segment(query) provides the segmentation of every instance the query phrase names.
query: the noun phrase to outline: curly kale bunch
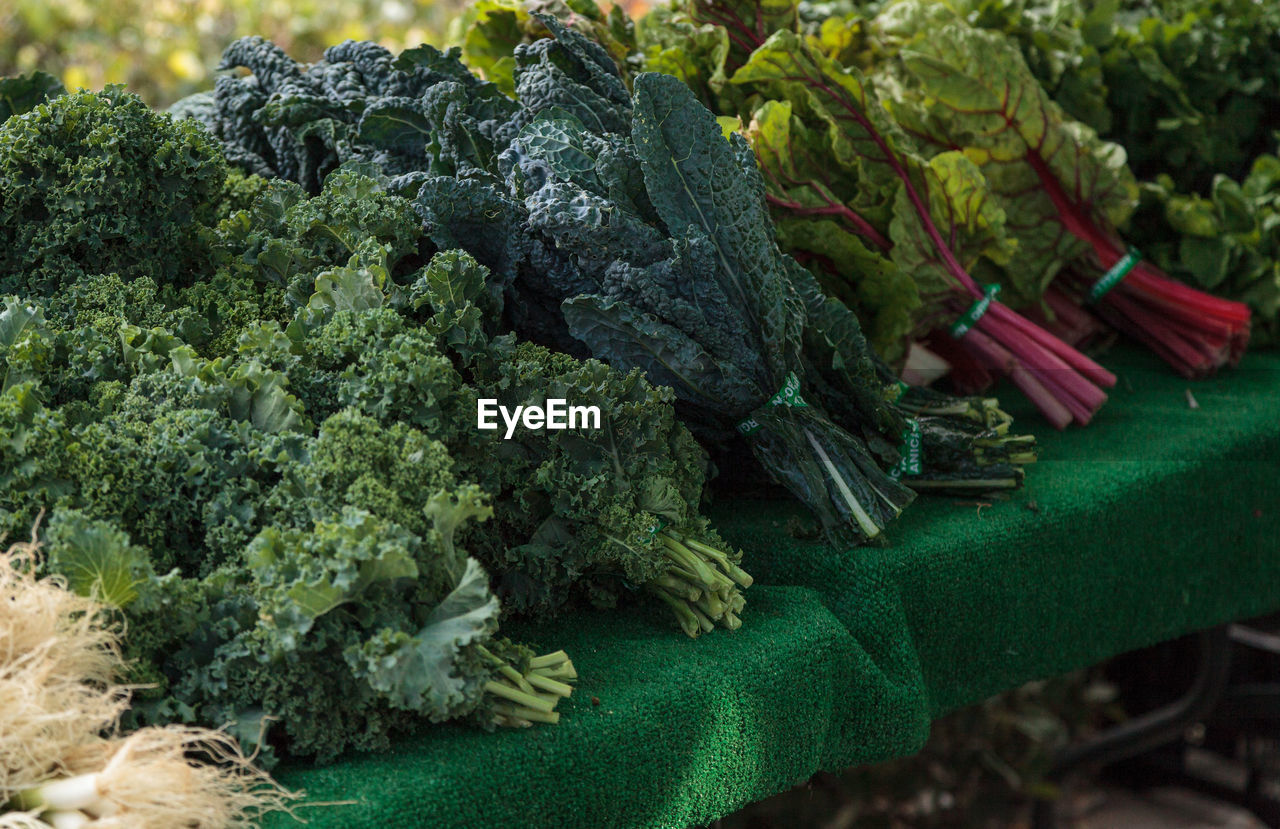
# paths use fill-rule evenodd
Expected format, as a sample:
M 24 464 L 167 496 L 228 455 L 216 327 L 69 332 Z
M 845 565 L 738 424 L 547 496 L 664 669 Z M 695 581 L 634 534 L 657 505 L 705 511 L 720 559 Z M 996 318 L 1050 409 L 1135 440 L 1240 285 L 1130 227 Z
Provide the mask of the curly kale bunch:
M 0 290 L 47 295 L 88 275 L 116 273 L 125 281 L 147 276 L 159 284 L 187 282 L 208 267 L 210 252 L 208 226 L 214 222 L 228 171 L 216 141 L 193 122 L 176 120 L 151 110 L 138 97 L 113 86 L 100 93 L 82 92 L 58 96 L 0 124 Z
M 361 507 L 371 504 L 367 491 L 338 489 L 309 511 L 308 492 L 294 490 L 295 481 L 335 484 L 322 471 L 341 457 L 331 447 L 346 427 L 340 415 L 315 427 L 302 402 L 286 390 L 287 378 L 250 353 L 211 360 L 201 357 L 169 331 L 122 331 L 114 344 L 100 343 L 96 362 L 107 376 L 73 396 L 59 350 L 93 332 L 46 325 L 38 307 L 10 297 L 0 313 L 17 330 L 2 352 L 7 370 L 21 381 L 0 393 L 0 440 L 8 474 L 0 484 L 0 504 L 6 528 L 28 527 L 39 510 L 49 511 L 49 566 L 82 592 L 96 593 L 126 614 L 137 681 L 152 685 L 136 713 L 141 720 L 193 719 L 212 724 L 233 723 L 256 741 L 256 723 L 269 719 L 272 742 L 292 753 L 327 758 L 348 747 L 385 747 L 389 730 L 468 715 L 485 726 L 554 720 L 555 700 L 567 693 L 573 668 L 561 657 L 534 664 L 530 652 L 495 637 L 500 609 L 483 568 L 454 538 L 462 525 L 491 515 L 486 494 L 454 476 L 447 448 L 412 433 L 400 442 L 414 473 L 395 482 L 414 488 L 418 509 L 386 518 Z
M 592 361 L 583 362 L 498 335 L 500 306 L 485 269 L 464 253 L 421 255 L 418 217 L 408 202 L 385 192 L 383 181 L 349 167 L 331 174 L 322 193 L 310 198 L 295 184 L 232 180 L 242 207 L 211 227 L 214 263 L 184 287 L 119 274 L 144 271 L 153 252 L 141 247 L 117 269 L 0 302 L 0 464 L 0 525 L 19 533 L 45 509 L 50 567 L 82 592 L 97 592 L 126 617 L 136 681 L 153 687 L 138 696 L 137 720 L 230 723 L 241 738 L 286 753 L 327 759 L 348 748 L 383 748 L 391 732 L 462 716 L 486 726 L 551 722 L 575 672 L 562 652 L 541 657 L 497 635 L 504 613 L 549 614 L 579 597 L 606 605 L 636 591 L 658 595 L 690 634 L 737 623 L 747 576 L 698 512 L 707 459 L 673 414 L 670 392 Z M 515 439 L 474 429 L 476 402 L 486 396 L 512 407 L 560 397 L 602 409 L 601 429 L 520 433 Z M 224 187 L 215 211 L 229 211 Z

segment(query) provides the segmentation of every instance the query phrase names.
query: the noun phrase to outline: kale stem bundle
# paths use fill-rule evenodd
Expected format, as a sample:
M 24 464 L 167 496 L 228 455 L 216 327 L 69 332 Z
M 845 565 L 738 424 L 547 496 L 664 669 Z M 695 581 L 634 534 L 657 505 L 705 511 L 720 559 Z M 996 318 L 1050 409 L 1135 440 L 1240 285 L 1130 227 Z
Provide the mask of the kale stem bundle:
M 696 636 L 720 626 L 733 630 L 739 627 L 741 622 L 737 614 L 741 612 L 745 603 L 739 588 L 750 587 L 752 577 L 744 571 L 724 552 L 670 529 L 662 529 L 658 535 L 673 566 L 658 579 L 645 585 L 647 589 L 671 607 L 686 634 Z
M 559 713 L 554 710 L 560 699 L 570 697 L 573 689 L 569 682 L 578 677 L 567 655 L 562 651 L 525 660 L 528 667 L 527 672 L 522 673 L 481 646 L 480 651 L 497 668 L 499 676 L 488 681 L 484 687 L 487 693 L 498 699 L 491 707 L 496 716 L 496 724 L 512 727 L 527 727 L 537 723 L 554 724 L 559 722 Z

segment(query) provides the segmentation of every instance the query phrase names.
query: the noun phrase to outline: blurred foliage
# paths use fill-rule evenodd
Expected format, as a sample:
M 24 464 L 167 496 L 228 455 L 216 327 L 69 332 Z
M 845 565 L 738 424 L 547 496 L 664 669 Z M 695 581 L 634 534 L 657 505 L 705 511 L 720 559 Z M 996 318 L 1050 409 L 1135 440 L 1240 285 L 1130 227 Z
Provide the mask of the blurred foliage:
M 450 19 L 464 4 L 464 0 L 356 0 L 340 3 L 317 0 L 17 0 L 0 0 L 0 77 L 39 69 L 60 77 L 67 89 L 99 89 L 109 83 L 124 83 L 152 106 L 162 107 L 187 94 L 211 87 L 214 69 L 224 47 L 239 36 L 257 34 L 271 39 L 299 61 L 318 60 L 325 47 L 348 39 L 375 40 L 396 51 L 426 42 L 439 44 Z
M 1103 679 L 1100 668 L 1031 683 L 935 720 L 927 746 L 916 756 L 833 774 L 821 773 L 799 787 L 752 805 L 713 824 L 716 829 L 791 829 L 800 825 L 828 829 L 992 829 L 1023 825 L 1034 796 L 1056 797 L 1057 788 L 1043 780 L 1056 750 L 1125 718 L 1113 686 Z

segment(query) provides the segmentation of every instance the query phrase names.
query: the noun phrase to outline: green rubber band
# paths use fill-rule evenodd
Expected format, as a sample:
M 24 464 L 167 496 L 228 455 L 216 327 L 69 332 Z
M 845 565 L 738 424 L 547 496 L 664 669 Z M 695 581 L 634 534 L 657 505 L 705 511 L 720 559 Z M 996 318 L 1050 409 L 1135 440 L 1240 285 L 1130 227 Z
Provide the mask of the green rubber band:
M 901 436 L 901 445 L 899 449 L 900 459 L 899 463 L 887 472 L 890 477 L 897 480 L 905 476 L 922 474 L 923 463 L 922 431 L 918 421 L 914 419 L 910 419 Z
M 950 329 L 951 336 L 957 339 L 964 337 L 979 321 L 985 314 L 998 295 L 1001 287 L 998 283 L 985 286 L 982 298 L 975 301 L 966 312 L 959 317 L 952 325 Z
M 886 388 L 885 395 L 886 402 L 895 403 L 903 397 L 911 388 L 909 384 L 900 380 Z
M 761 409 L 777 406 L 784 406 L 790 408 L 807 408 L 808 404 L 800 394 L 800 381 L 794 372 L 789 372 L 781 389 L 760 407 Z M 763 426 L 753 416 L 740 422 L 737 426 L 739 432 L 745 436 L 752 434 Z
M 1095 303 L 1105 296 L 1108 292 L 1123 280 L 1127 274 L 1143 259 L 1141 254 L 1135 247 L 1129 247 L 1125 255 L 1121 258 L 1100 278 L 1094 283 L 1089 292 L 1089 302 Z

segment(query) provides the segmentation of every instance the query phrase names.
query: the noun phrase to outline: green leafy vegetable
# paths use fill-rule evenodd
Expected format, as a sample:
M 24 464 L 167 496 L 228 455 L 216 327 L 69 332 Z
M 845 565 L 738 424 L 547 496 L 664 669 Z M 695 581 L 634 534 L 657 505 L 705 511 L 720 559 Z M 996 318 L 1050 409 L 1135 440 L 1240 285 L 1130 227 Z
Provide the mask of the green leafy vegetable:
M 999 34 L 954 22 L 930 31 L 900 53 L 901 64 L 918 85 L 905 84 L 900 88 L 908 94 L 898 116 L 937 150 L 962 149 L 988 171 L 988 179 L 1009 210 L 1024 222 L 1015 229 L 1032 274 L 1043 274 L 1044 284 L 1069 262 L 1085 273 L 1066 281 L 1067 288 L 1086 298 L 1105 273 L 1123 259 L 1124 247 L 1114 229 L 1131 211 L 1136 189 L 1121 148 L 1099 141 L 1093 131 L 1069 118 L 1038 84 L 1018 49 Z M 1249 335 L 1249 311 L 1242 305 L 1209 297 L 1174 283 L 1148 263 L 1139 262 L 1123 280 L 1093 302 L 1098 313 L 1112 325 L 1140 340 L 1187 376 L 1202 376 L 1239 359 Z M 1086 249 L 1091 259 L 1080 260 Z

